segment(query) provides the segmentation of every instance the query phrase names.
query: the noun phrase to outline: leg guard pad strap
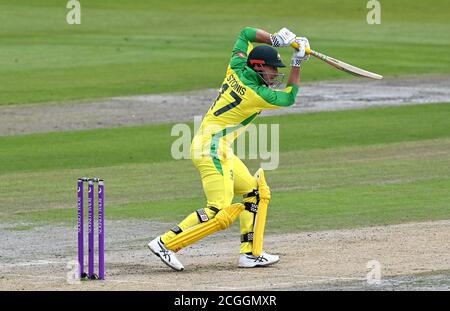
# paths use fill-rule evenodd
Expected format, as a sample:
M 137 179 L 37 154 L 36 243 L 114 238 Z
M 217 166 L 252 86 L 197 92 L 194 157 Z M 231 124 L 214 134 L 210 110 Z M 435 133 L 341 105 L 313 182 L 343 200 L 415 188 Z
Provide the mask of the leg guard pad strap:
M 176 234 L 178 234 L 182 232 L 182 229 L 178 226 L 174 226 L 174 227 L 170 229 L 170 230 Z
M 202 208 L 196 211 L 199 222 L 200 223 L 206 222 L 210 219 L 209 218 L 205 210 L 205 209 Z
M 248 242 L 252 242 L 253 240 L 254 233 L 252 232 L 250 232 L 246 234 L 242 234 L 241 237 L 241 243 Z
M 221 210 L 213 206 L 208 206 L 207 208 L 214 212 L 216 214 Z
M 253 213 L 257 213 L 258 211 L 258 204 L 247 202 L 242 203 L 245 205 L 245 210 L 246 210 Z
M 257 203 L 259 200 L 259 191 L 256 189 L 251 192 L 243 195 L 243 198 L 257 197 L 256 198 Z

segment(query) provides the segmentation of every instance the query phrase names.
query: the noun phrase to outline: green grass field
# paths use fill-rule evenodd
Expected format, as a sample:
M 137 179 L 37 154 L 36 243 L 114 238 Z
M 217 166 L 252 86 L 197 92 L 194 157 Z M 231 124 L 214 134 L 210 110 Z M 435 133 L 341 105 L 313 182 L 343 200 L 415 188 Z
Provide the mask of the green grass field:
M 243 27 L 250 26 L 274 32 L 284 26 L 309 39 L 313 49 L 351 64 L 383 75 L 387 80 L 376 86 L 389 86 L 389 94 L 374 94 L 371 83 L 357 83 L 361 92 L 346 88 L 347 83 L 336 83 L 339 101 L 348 96 L 357 101 L 359 109 L 260 117 L 255 120 L 256 125 L 279 125 L 279 167 L 265 172 L 272 193 L 266 226 L 267 236 L 284 239 L 296 234 L 297 248 L 278 243 L 274 251 L 288 259 L 281 264 L 291 269 L 268 283 L 270 273 L 262 273 L 251 286 L 238 281 L 242 274 L 227 263 L 220 266 L 214 286 L 220 289 L 339 290 L 433 290 L 448 286 L 448 268 L 445 264 L 445 225 L 450 217 L 450 99 L 438 96 L 450 75 L 450 1 L 381 0 L 381 25 L 369 25 L 366 21 L 368 0 L 314 1 L 280 0 L 217 1 L 203 0 L 81 0 L 81 25 L 67 25 L 67 0 L 0 0 L 0 115 L 7 122 L 0 127 L 0 265 L 2 272 L 0 287 L 11 290 L 161 290 L 180 287 L 165 276 L 159 262 L 148 261 L 147 240 L 177 223 L 193 211 L 207 205 L 198 171 L 189 159 L 175 160 L 171 155 L 173 123 L 136 125 L 146 119 L 127 104 L 142 97 L 109 103 L 108 97 L 165 93 L 185 95 L 187 91 L 217 88 L 221 85 L 236 37 Z M 102 177 L 105 181 L 106 258 L 107 282 L 83 282 L 82 288 L 76 287 L 75 236 L 77 225 L 77 178 Z M 199 265 L 222 252 L 215 245 L 186 254 L 203 256 L 183 275 L 193 276 L 184 286 L 190 290 L 203 290 L 212 274 L 210 267 L 200 273 Z M 307 82 L 355 78 L 314 58 L 302 64 L 302 83 Z M 368 284 L 362 281 L 366 274 L 364 263 L 372 259 L 379 260 L 383 277 L 381 287 Z M 310 106 L 309 97 L 333 100 L 328 82 L 326 92 L 306 95 L 308 88 L 301 89 L 297 108 Z M 248 160 L 249 140 L 247 135 L 244 162 L 253 174 L 269 158 Z M 372 96 L 389 102 L 402 97 L 402 105 L 370 107 Z M 362 228 L 409 223 L 405 226 L 374 228 L 354 231 L 314 233 L 318 231 Z M 278 49 L 285 63 L 289 65 L 292 48 Z M 76 111 L 86 107 L 93 117 L 79 121 L 84 114 Z M 419 85 L 426 80 L 438 83 L 436 89 Z M 162 113 L 167 114 L 181 107 L 171 104 Z M 192 110 L 200 105 L 187 94 Z M 240 230 L 238 219 L 230 230 L 236 233 Z M 152 117 L 158 112 L 149 105 L 147 114 Z M 107 123 L 93 118 L 100 114 L 107 118 Z M 75 115 L 70 124 L 61 124 L 59 120 L 67 120 Z M 411 87 L 416 87 L 413 97 L 406 93 Z M 48 121 L 40 118 L 42 110 L 49 117 Z M 227 279 L 220 278 L 221 270 L 227 273 Z M 422 252 L 413 251 L 417 242 Z M 85 215 L 88 211 L 85 192 Z
M 368 25 L 366 21 L 366 1 L 270 1 L 264 0 L 216 2 L 203 0 L 181 1 L 142 1 L 82 0 L 82 24 L 73 26 L 66 24 L 66 1 L 55 0 L 27 1 L 0 1 L 0 105 L 39 103 L 127 95 L 181 91 L 218 87 L 221 83 L 231 50 L 239 30 L 245 26 L 253 26 L 274 32 L 284 25 L 309 38 L 313 48 L 342 60 L 389 77 L 424 74 L 450 74 L 450 38 L 450 1 L 438 0 L 431 4 L 417 0 L 382 1 L 382 25 Z M 307 114 L 260 118 L 258 122 L 280 124 L 280 168 L 266 173 L 273 193 L 267 230 L 285 232 L 355 227 L 450 218 L 450 103 L 435 104 Z M 157 125 L 0 137 L 0 222 L 9 224 L 11 230 L 28 230 L 41 224 L 58 223 L 74 225 L 76 221 L 76 177 L 99 175 L 106 180 L 107 219 L 144 219 L 169 222 L 176 222 L 187 213 L 204 206 L 205 201 L 198 173 L 188 160 L 174 161 L 170 155 L 172 123 Z M 303 66 L 303 81 L 351 78 L 346 74 L 312 59 Z M 280 50 L 285 62 L 289 62 L 291 49 Z M 258 168 L 259 161 L 246 161 L 252 172 Z
M 290 1 L 282 0 L 277 2 L 264 0 L 215 2 L 205 0 L 177 1 L 131 0 L 127 1 L 97 0 L 82 1 L 81 25 L 70 26 L 66 22 L 66 1 L 57 0 L 25 1 L 0 0 L 0 105 L 55 101 L 125 95 L 179 91 L 217 87 L 222 80 L 234 41 L 240 29 L 245 26 L 254 26 L 273 32 L 284 26 L 310 38 L 312 47 L 324 53 L 389 77 L 400 75 L 425 74 L 450 74 L 450 38 L 450 1 L 436 0 L 432 4 L 417 0 L 382 1 L 382 25 L 368 25 L 366 21 L 366 1 L 352 0 Z M 350 77 L 312 59 L 304 68 L 304 81 L 344 78 Z M 289 63 L 290 49 L 281 51 L 285 61 Z
M 434 104 L 281 116 L 260 118 L 259 123 L 280 123 L 280 168 L 266 173 L 273 193 L 270 209 L 269 231 L 298 231 L 343 228 L 449 218 L 450 212 L 450 171 L 450 104 Z M 4 137 L 0 138 L 0 221 L 16 223 L 15 230 L 26 230 L 40 224 L 57 223 L 76 224 L 76 177 L 95 174 L 105 178 L 107 187 L 106 198 L 108 219 L 142 219 L 175 222 L 187 213 L 204 205 L 204 198 L 198 173 L 188 160 L 175 161 L 170 159 L 170 144 L 176 138 L 170 137 L 170 125 L 150 126 Z M 245 161 L 254 172 L 259 165 L 259 161 Z

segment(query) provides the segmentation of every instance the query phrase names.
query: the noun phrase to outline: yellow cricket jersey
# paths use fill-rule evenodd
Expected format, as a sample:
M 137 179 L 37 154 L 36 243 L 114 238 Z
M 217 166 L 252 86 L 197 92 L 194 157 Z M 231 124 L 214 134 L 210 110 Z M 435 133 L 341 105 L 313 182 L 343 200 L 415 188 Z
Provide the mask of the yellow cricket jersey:
M 251 43 L 256 41 L 256 29 L 248 27 L 241 31 L 234 46 L 231 59 L 227 69 L 225 77 L 218 96 L 206 114 L 199 129 L 191 144 L 191 157 L 211 157 L 218 171 L 223 175 L 220 161 L 227 158 L 227 153 L 231 151 L 231 146 L 236 137 L 245 131 L 248 126 L 263 109 L 273 109 L 290 106 L 294 104 L 298 90 L 297 86 L 288 84 L 285 90 L 275 90 L 266 86 L 259 74 L 247 66 L 247 56 L 253 47 Z

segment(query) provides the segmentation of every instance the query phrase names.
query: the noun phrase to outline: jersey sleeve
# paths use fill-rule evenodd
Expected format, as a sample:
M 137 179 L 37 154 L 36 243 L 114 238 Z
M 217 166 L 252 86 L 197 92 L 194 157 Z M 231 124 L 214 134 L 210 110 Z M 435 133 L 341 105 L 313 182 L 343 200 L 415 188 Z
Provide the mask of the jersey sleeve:
M 235 43 L 232 53 L 232 57 L 230 63 L 230 67 L 235 70 L 238 69 L 242 69 L 246 66 L 248 53 L 252 50 L 253 47 L 252 42 L 256 42 L 256 35 L 257 29 L 249 27 L 246 27 L 240 31 L 239 35 Z
M 299 88 L 295 85 L 288 84 L 284 90 L 274 90 L 267 87 L 260 87 L 257 92 L 259 96 L 263 98 L 265 102 L 261 103 L 259 108 L 264 109 L 274 109 L 291 106 L 295 103 L 296 98 Z

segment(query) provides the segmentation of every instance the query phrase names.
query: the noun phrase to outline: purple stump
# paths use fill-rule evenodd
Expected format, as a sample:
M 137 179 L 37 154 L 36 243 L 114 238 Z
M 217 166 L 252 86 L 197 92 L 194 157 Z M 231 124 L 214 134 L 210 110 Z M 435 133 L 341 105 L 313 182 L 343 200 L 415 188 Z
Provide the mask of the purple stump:
M 89 180 L 88 183 L 88 273 L 90 278 L 94 278 L 94 221 L 94 184 L 92 180 Z
M 105 277 L 104 266 L 104 181 L 99 179 L 98 186 L 98 234 L 99 252 L 98 256 L 99 260 L 99 279 L 103 281 Z
M 78 201 L 77 199 L 78 207 L 78 261 L 79 265 L 80 277 L 81 279 L 84 275 L 84 224 L 83 226 L 84 220 L 84 210 L 83 185 L 83 181 L 82 179 L 78 179 L 78 185 L 77 189 Z

